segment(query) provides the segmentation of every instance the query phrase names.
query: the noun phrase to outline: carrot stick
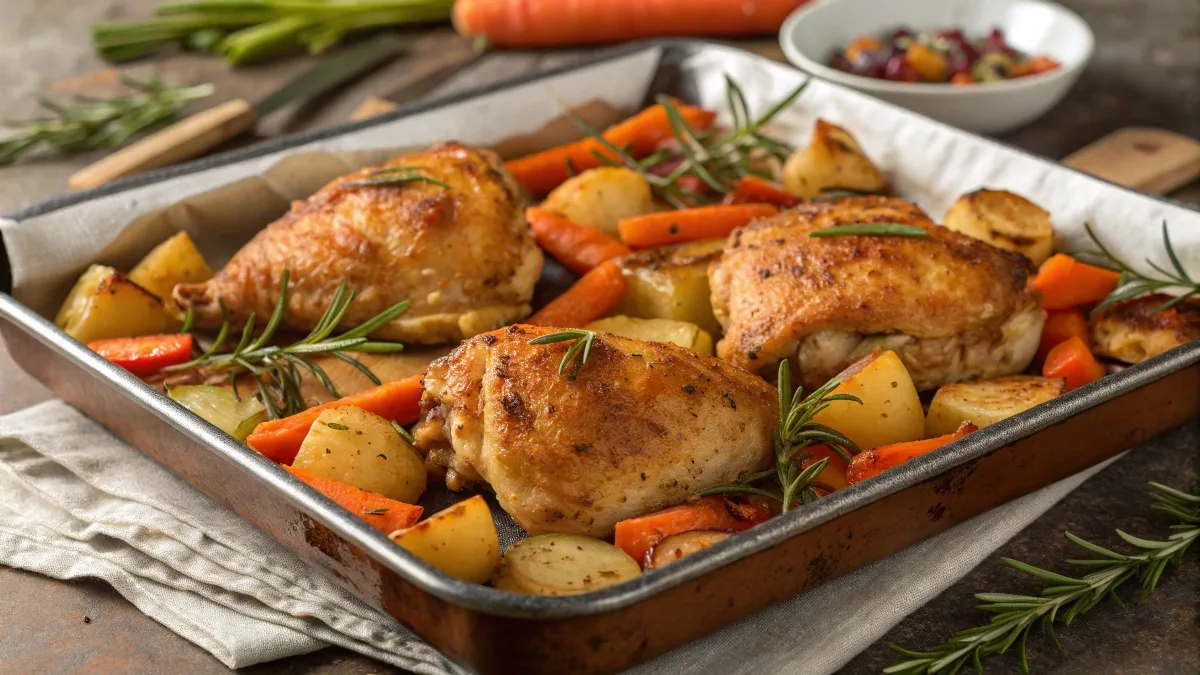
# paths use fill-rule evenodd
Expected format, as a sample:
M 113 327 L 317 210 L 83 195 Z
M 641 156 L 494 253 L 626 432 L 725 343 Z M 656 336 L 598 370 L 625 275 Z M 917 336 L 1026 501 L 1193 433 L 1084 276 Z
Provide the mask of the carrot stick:
M 1089 336 L 1089 331 L 1087 321 L 1081 311 L 1074 309 L 1048 310 L 1047 318 L 1043 328 L 1036 359 L 1043 362 L 1051 349 L 1057 345 L 1073 337 L 1077 337 L 1086 343 Z
M 462 36 L 485 37 L 492 46 L 522 48 L 607 43 L 654 37 L 730 37 L 777 33 L 785 17 L 807 0 L 755 0 L 751 2 L 724 0 L 642 0 L 635 2 L 607 0 L 456 0 L 452 16 L 455 28 Z
M 597 140 L 591 137 L 506 162 L 505 167 L 521 185 L 535 195 L 547 194 L 570 177 L 570 170 L 582 171 L 602 165 L 597 153 L 615 161 L 620 160 Z M 602 132 L 603 138 L 618 148 L 624 149 L 635 158 L 642 158 L 654 152 L 660 143 L 674 137 L 666 111 L 661 105 L 656 104 Z M 692 131 L 699 131 L 708 127 L 715 118 L 715 114 L 702 108 L 677 103 L 676 109 Z
M 1084 341 L 1078 337 L 1072 337 L 1051 348 L 1043 365 L 1043 376 L 1051 378 L 1065 378 L 1068 392 L 1103 377 L 1107 369 L 1094 356 Z
M 414 422 L 419 416 L 419 402 L 422 394 L 421 375 L 388 383 L 330 402 L 316 406 L 291 416 L 259 423 L 246 439 L 248 445 L 265 456 L 282 464 L 290 464 L 294 459 L 310 428 L 322 411 L 330 408 L 351 405 L 402 424 Z
M 87 343 L 87 347 L 111 362 L 124 368 L 136 376 L 143 377 L 155 374 L 163 368 L 187 362 L 192 358 L 193 336 L 185 333 L 106 339 Z
M 847 472 L 847 482 L 852 485 L 882 473 L 914 458 L 932 451 L 960 439 L 979 428 L 973 424 L 965 422 L 953 433 L 931 439 L 899 443 L 863 451 L 853 457 Z
M 742 177 L 734 185 L 733 190 L 722 202 L 726 204 L 743 204 L 760 203 L 771 204 L 784 208 L 792 207 L 799 203 L 799 199 L 788 192 L 780 185 L 755 175 L 751 174 Z
M 368 492 L 347 484 L 329 479 L 300 468 L 284 465 L 284 469 L 387 536 L 397 530 L 407 528 L 417 523 L 423 511 L 422 507 L 397 501 L 376 493 Z
M 617 223 L 622 240 L 633 249 L 646 248 L 706 239 L 725 237 L 735 230 L 758 218 L 775 215 L 778 211 L 777 206 L 766 204 L 743 204 L 710 206 L 663 212 L 623 219 Z
M 623 550 L 645 568 L 648 557 L 657 543 L 670 536 L 692 531 L 710 530 L 715 531 L 734 531 L 746 529 L 753 525 L 755 521 L 739 520 L 729 510 L 723 497 L 705 497 L 696 502 L 680 505 L 646 515 L 621 521 L 615 525 L 614 545 Z
M 1054 254 L 1042 264 L 1034 281 L 1034 286 L 1042 295 L 1042 307 L 1046 309 L 1066 309 L 1100 301 L 1109 295 L 1117 287 L 1119 276 L 1117 272 L 1081 262 L 1065 254 Z
M 611 259 L 600 264 L 580 278 L 572 287 L 545 306 L 528 319 L 526 323 L 537 326 L 548 326 L 566 328 L 578 328 L 607 315 L 621 299 L 625 291 L 626 285 L 621 268 Z
M 525 212 L 539 246 L 568 268 L 580 274 L 584 274 L 604 261 L 631 253 L 630 249 L 615 239 L 597 230 L 581 225 L 550 211 L 536 207 L 529 207 Z

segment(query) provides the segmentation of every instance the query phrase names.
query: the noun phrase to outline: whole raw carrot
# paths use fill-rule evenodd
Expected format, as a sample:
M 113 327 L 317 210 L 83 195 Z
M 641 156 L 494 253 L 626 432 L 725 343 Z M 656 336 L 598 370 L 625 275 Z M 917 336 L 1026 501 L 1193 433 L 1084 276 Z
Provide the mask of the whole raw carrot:
M 847 472 L 847 480 L 850 485 L 855 484 L 957 440 L 978 429 L 973 423 L 965 422 L 953 433 L 931 439 L 893 444 L 863 451 L 853 457 Z
M 1043 365 L 1043 376 L 1053 378 L 1065 378 L 1067 391 L 1075 389 L 1101 378 L 1106 372 L 1105 367 L 1094 356 L 1085 341 L 1078 337 L 1071 337 L 1050 349 Z
M 539 246 L 568 268 L 583 275 L 604 261 L 632 253 L 630 249 L 615 239 L 597 230 L 581 225 L 550 211 L 536 207 L 528 207 L 525 213 Z
M 418 521 L 423 511 L 422 507 L 397 501 L 376 493 L 368 492 L 347 484 L 320 476 L 303 469 L 285 465 L 283 468 L 293 475 L 384 534 L 389 535 L 394 531 L 412 526 Z
M 740 520 L 731 513 L 722 497 L 705 497 L 696 502 L 677 506 L 653 513 L 617 522 L 615 528 L 614 545 L 624 551 L 645 568 L 647 555 L 657 543 L 670 536 L 687 532 L 707 530 L 716 531 L 734 531 L 746 529 L 756 523 L 751 520 Z
M 786 17 L 807 0 L 549 0 L 456 0 L 452 16 L 455 27 L 462 36 L 483 36 L 493 45 L 503 47 L 541 47 L 615 42 L 654 37 L 680 36 L 695 37 L 726 37 L 776 33 Z
M 1042 307 L 1046 309 L 1067 309 L 1100 301 L 1109 295 L 1117 286 L 1120 275 L 1115 271 L 1081 262 L 1068 255 L 1059 253 L 1052 256 L 1043 263 L 1039 269 L 1033 285 L 1042 295 Z
M 597 140 L 591 137 L 505 162 L 506 168 L 522 186 L 535 195 L 546 194 L 568 179 L 571 170 L 582 171 L 600 166 L 601 162 L 596 153 L 616 161 L 616 157 Z M 605 140 L 636 158 L 642 158 L 654 152 L 661 142 L 674 138 L 666 111 L 660 104 L 656 104 L 605 130 L 601 135 Z M 695 106 L 687 106 L 676 102 L 676 109 L 692 131 L 707 129 L 715 118 L 715 113 Z
M 623 219 L 617 223 L 622 240 L 631 248 L 639 249 L 728 236 L 734 230 L 758 218 L 771 216 L 778 213 L 778 207 L 768 204 L 739 204 L 698 207 L 694 208 L 663 212 Z
M 545 306 L 528 319 L 527 323 L 532 325 L 568 328 L 578 328 L 607 315 L 616 305 L 624 294 L 626 283 L 621 268 L 611 259 L 595 267 L 578 280 L 572 287 Z
M 401 424 L 413 423 L 419 416 L 419 403 L 422 393 L 421 376 L 417 375 L 403 380 L 388 383 L 330 402 L 315 406 L 295 415 L 260 423 L 246 439 L 248 445 L 265 456 L 282 464 L 290 464 L 295 458 L 312 425 L 323 410 L 346 405 L 355 406 Z

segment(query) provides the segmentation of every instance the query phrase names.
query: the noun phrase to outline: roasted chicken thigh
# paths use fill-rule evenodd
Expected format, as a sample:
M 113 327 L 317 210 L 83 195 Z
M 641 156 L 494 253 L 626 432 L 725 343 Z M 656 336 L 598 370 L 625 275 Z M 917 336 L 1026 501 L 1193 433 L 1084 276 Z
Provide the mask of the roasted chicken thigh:
M 611 535 L 617 521 L 685 501 L 699 491 L 763 468 L 773 459 L 772 431 L 778 420 L 775 390 L 761 379 L 721 361 L 672 344 L 636 341 L 600 332 L 576 376 L 570 367 L 559 375 L 559 365 L 571 342 L 530 346 L 530 340 L 555 330 L 520 324 L 469 339 L 449 355 L 433 363 L 424 376 L 423 416 L 413 433 L 433 472 L 444 472 L 447 486 L 458 490 L 473 484 L 490 484 L 501 506 L 529 533 L 577 533 L 600 537 Z
M 1034 357 L 1045 316 L 1026 284 L 1033 270 L 1027 259 L 934 224 L 916 205 L 898 198 L 854 197 L 802 205 L 735 231 L 721 256 L 709 269 L 714 312 L 726 331 L 716 350 L 720 357 L 746 369 L 769 376 L 786 357 L 806 387 L 819 386 L 863 355 L 877 348 L 892 349 L 902 358 L 919 390 L 929 390 L 947 382 L 1019 373 Z M 857 223 L 897 223 L 917 226 L 928 232 L 926 237 L 854 235 L 810 238 L 815 230 Z
M 290 269 L 291 285 L 284 326 L 306 332 L 316 325 L 343 279 L 357 294 L 342 320 L 342 328 L 354 327 L 404 299 L 413 303 L 408 312 L 375 332 L 377 338 L 424 344 L 454 342 L 510 323 L 528 315 L 534 285 L 541 273 L 542 255 L 525 220 L 518 188 L 492 152 L 448 143 L 340 177 L 303 202 L 295 202 L 288 213 L 258 234 L 206 283 L 177 285 L 173 295 L 179 313 L 192 308 L 198 328 L 216 328 L 224 318 L 221 300 L 238 326 L 253 311 L 261 318 L 269 316 L 278 298 L 283 270 Z
M 1171 296 L 1159 293 L 1116 303 L 1091 320 L 1091 337 L 1096 353 L 1130 363 L 1138 363 L 1194 340 L 1200 340 L 1200 298 L 1189 298 L 1166 310 L 1156 311 L 1159 307 L 1172 300 Z

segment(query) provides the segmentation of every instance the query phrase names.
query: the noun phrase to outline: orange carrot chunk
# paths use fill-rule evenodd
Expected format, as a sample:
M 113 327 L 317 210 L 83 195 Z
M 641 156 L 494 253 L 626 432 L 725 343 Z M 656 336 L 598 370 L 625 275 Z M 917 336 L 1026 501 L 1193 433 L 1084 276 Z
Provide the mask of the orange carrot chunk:
M 166 367 L 187 362 L 192 358 L 193 338 L 191 334 L 184 333 L 108 339 L 89 342 L 88 347 L 109 361 L 124 368 L 137 377 L 146 377 L 154 374 Z
M 492 46 L 520 48 L 612 43 L 652 37 L 727 37 L 774 34 L 788 15 L 808 0 L 755 0 L 751 2 L 724 0 L 642 0 L 635 2 L 611 0 L 456 0 L 451 18 L 459 34 L 470 37 L 484 37 Z
M 1107 370 L 1093 355 L 1086 342 L 1078 337 L 1072 337 L 1051 348 L 1043 365 L 1043 376 L 1050 378 L 1065 378 L 1067 391 L 1081 387 L 1102 377 Z
M 624 295 L 626 284 L 621 268 L 612 260 L 607 260 L 586 273 L 568 290 L 550 302 L 526 321 L 529 325 L 567 328 L 579 328 L 608 314 Z
M 954 433 L 931 439 L 893 444 L 863 451 L 853 457 L 847 472 L 847 482 L 852 485 L 877 475 L 887 470 L 898 466 L 914 458 L 942 447 L 961 438 L 978 429 L 973 423 L 964 422 Z
M 1073 337 L 1077 337 L 1086 343 L 1089 335 L 1088 324 L 1086 319 L 1081 311 L 1075 309 L 1049 310 L 1043 328 L 1036 359 L 1043 362 L 1051 349 L 1061 343 Z
M 805 451 L 810 453 L 810 457 L 802 462 L 801 467 L 805 468 L 823 459 L 828 459 L 827 465 L 817 477 L 813 480 L 836 490 L 843 488 L 848 485 L 847 479 L 848 463 L 827 444 L 820 444 L 809 447 Z
M 419 403 L 422 393 L 421 376 L 417 375 L 403 380 L 388 383 L 330 402 L 316 406 L 291 416 L 259 423 L 246 439 L 248 445 L 265 456 L 282 464 L 290 464 L 295 458 L 310 428 L 323 410 L 343 406 L 354 406 L 401 424 L 408 424 L 417 420 L 419 416 Z
M 630 249 L 615 239 L 597 230 L 576 223 L 551 211 L 536 207 L 528 207 L 525 216 L 529 222 L 538 245 L 566 267 L 580 274 L 584 274 L 606 260 L 629 254 Z
M 799 199 L 788 192 L 780 185 L 755 175 L 747 175 L 739 179 L 734 185 L 733 191 L 722 202 L 726 204 L 750 204 L 754 203 L 767 204 L 772 204 L 782 208 L 792 207 L 799 203 Z
M 615 529 L 614 545 L 624 551 L 645 568 L 648 557 L 657 543 L 670 536 L 693 531 L 731 531 L 744 530 L 756 523 L 751 520 L 740 520 L 732 514 L 726 504 L 726 500 L 720 497 L 705 497 L 696 502 L 676 506 L 657 512 L 617 522 Z
M 1046 309 L 1066 309 L 1097 302 L 1108 296 L 1117 287 L 1119 276 L 1117 272 L 1081 262 L 1065 254 L 1054 254 L 1042 264 L 1034 281 L 1034 286 L 1042 295 L 1042 307 Z
M 602 165 L 597 153 L 614 161 L 619 161 L 615 155 L 596 139 L 591 137 L 506 162 L 505 166 L 519 184 L 535 195 L 547 194 L 570 177 L 570 170 L 582 171 Z M 636 159 L 652 154 L 662 142 L 674 137 L 665 108 L 656 103 L 630 118 L 609 128 L 602 133 L 603 138 L 616 147 L 623 149 Z M 694 106 L 688 106 L 677 103 L 676 108 L 691 130 L 700 131 L 710 126 L 716 113 Z
M 284 469 L 387 536 L 396 530 L 407 528 L 417 523 L 423 511 L 422 507 L 397 501 L 376 493 L 365 491 L 353 486 L 326 478 L 300 468 L 284 465 Z
M 1056 60 L 1051 57 L 1042 55 L 1031 57 L 1020 63 L 1016 64 L 1012 72 L 1012 78 L 1021 77 L 1039 74 L 1059 68 L 1060 64 Z
M 778 207 L 768 204 L 740 204 L 701 207 L 663 212 L 623 219 L 618 222 L 618 229 L 622 239 L 630 248 L 639 249 L 728 236 L 731 232 L 758 218 L 767 217 L 778 214 Z

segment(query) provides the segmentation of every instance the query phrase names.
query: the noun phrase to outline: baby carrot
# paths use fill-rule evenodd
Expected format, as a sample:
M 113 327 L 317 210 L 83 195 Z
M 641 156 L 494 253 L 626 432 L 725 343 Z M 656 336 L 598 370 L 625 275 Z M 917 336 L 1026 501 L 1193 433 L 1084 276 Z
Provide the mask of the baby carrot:
M 615 527 L 614 545 L 624 551 L 645 568 L 647 555 L 657 543 L 670 536 L 687 532 L 707 530 L 716 531 L 733 531 L 745 529 L 753 525 L 754 521 L 739 520 L 729 510 L 724 499 L 720 497 L 705 497 L 696 502 L 676 506 L 664 510 L 618 522 Z
M 387 536 L 397 530 L 407 528 L 417 523 L 423 511 L 422 507 L 397 501 L 376 493 L 368 492 L 347 484 L 320 476 L 300 468 L 284 465 L 284 469 Z
M 355 406 L 401 424 L 407 424 L 416 421 L 419 416 L 419 402 L 422 394 L 421 375 L 388 383 L 330 402 L 316 406 L 291 416 L 259 423 L 246 439 L 248 445 L 265 456 L 282 464 L 290 464 L 295 458 L 312 425 L 323 410 L 346 405 Z
M 1065 378 L 1068 392 L 1103 377 L 1106 371 L 1105 367 L 1094 356 L 1084 341 L 1078 337 L 1071 337 L 1052 348 L 1047 355 L 1043 367 L 1043 376 L 1053 378 Z
M 525 322 L 532 325 L 568 328 L 578 328 L 607 315 L 616 305 L 624 295 L 626 284 L 621 268 L 611 259 L 595 267 L 578 280 L 572 287 L 549 303 Z
M 1081 262 L 1068 255 L 1059 253 L 1052 256 L 1042 264 L 1034 281 L 1034 286 L 1042 295 L 1042 307 L 1046 309 L 1067 309 L 1100 301 L 1109 295 L 1117 287 L 1119 276 L 1117 272 Z
M 629 254 L 630 249 L 615 239 L 597 230 L 576 223 L 553 212 L 537 207 L 528 207 L 525 213 L 539 246 L 568 268 L 580 274 L 584 274 L 604 261 Z
M 1082 312 L 1076 309 L 1067 309 L 1063 310 L 1049 310 L 1043 327 L 1036 359 L 1043 362 L 1051 349 L 1057 345 L 1073 337 L 1077 337 L 1086 343 L 1089 336 L 1088 324 Z
M 727 236 L 736 229 L 758 218 L 771 216 L 778 213 L 778 207 L 770 204 L 738 204 L 701 207 L 663 212 L 623 219 L 617 223 L 622 240 L 631 248 L 638 249 Z
M 877 475 L 921 455 L 925 454 L 957 440 L 978 429 L 973 423 L 965 422 L 953 433 L 930 439 L 900 443 L 863 451 L 853 457 L 847 472 L 847 482 L 852 485 Z

